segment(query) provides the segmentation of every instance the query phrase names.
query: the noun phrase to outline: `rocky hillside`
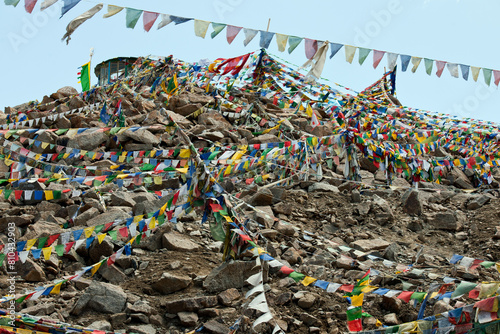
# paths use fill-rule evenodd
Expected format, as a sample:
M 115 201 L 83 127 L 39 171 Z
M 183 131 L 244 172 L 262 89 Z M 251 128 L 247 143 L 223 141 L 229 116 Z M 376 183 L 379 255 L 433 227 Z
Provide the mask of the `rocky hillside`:
M 205 66 L 185 63 L 172 57 L 157 59 L 139 58 L 130 76 L 82 94 L 67 86 L 42 100 L 7 109 L 0 122 L 2 149 L 0 163 L 0 229 L 2 308 L 16 311 L 15 328 L 35 330 L 42 333 L 134 333 L 333 333 L 346 332 L 359 322 L 364 329 L 394 332 L 414 329 L 421 332 L 434 326 L 464 332 L 479 324 L 493 328 L 497 317 L 474 319 L 496 311 L 476 302 L 496 298 L 497 280 L 496 259 L 500 257 L 499 205 L 496 125 L 484 122 L 456 120 L 446 116 L 405 107 L 396 98 L 392 71 L 362 92 L 346 91 L 314 82 L 264 53 L 254 53 Z M 1 318 L 6 333 L 16 333 L 7 314 Z M 360 290 L 363 315 L 355 316 L 347 308 L 359 306 Z M 369 281 L 360 280 L 368 272 Z

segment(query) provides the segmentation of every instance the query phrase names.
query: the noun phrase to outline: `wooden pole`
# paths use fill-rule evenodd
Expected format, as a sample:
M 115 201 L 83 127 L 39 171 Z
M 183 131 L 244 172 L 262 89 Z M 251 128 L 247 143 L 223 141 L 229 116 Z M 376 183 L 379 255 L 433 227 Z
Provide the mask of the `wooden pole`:
M 269 32 L 270 25 L 271 19 L 271 18 L 268 19 L 267 32 Z

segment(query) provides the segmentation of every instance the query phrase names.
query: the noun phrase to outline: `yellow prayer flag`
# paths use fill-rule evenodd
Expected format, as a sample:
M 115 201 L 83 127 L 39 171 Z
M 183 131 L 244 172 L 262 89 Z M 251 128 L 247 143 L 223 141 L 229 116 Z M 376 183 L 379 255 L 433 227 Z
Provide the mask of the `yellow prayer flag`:
M 60 289 L 62 285 L 63 282 L 59 282 L 61 283 L 57 283 L 51 291 L 50 294 L 58 294 L 60 293 Z
M 27 246 L 26 250 L 29 251 L 34 245 L 38 240 L 37 238 L 33 239 L 29 239 L 27 242 Z
M 90 227 L 86 228 L 84 230 L 85 237 L 88 238 L 91 236 L 95 228 L 95 226 Z
M 49 260 L 52 252 L 52 247 L 44 247 L 46 248 L 42 248 L 43 256 L 44 254 L 44 258 L 47 262 Z
M 305 286 L 307 286 L 315 282 L 317 279 L 314 278 L 309 276 L 307 276 L 300 282 Z
M 312 117 L 313 113 L 313 109 L 312 108 L 308 103 L 306 109 L 306 114 L 310 117 Z
M 361 306 L 362 306 L 363 302 L 364 295 L 363 293 L 358 295 L 350 297 L 351 299 L 351 305 L 356 307 Z
M 150 222 L 149 225 L 149 229 L 151 230 L 155 228 L 156 226 L 156 221 L 155 217 L 152 217 Z
M 162 177 L 160 176 L 155 176 L 154 179 L 154 184 L 159 185 L 163 184 L 162 183 Z
M 133 223 L 137 223 L 143 219 L 144 215 L 137 215 L 139 216 L 134 216 L 133 219 Z
M 91 276 L 93 276 L 99 269 L 103 262 L 104 261 L 102 261 L 98 263 L 93 266 L 91 270 Z
M 53 197 L 53 192 L 51 191 L 44 191 L 45 195 L 45 199 L 47 200 L 51 200 L 55 197 Z
M 105 239 L 106 235 L 107 234 L 101 233 L 103 234 L 98 234 L 98 241 L 100 245 L 104 239 Z
M 181 149 L 179 153 L 179 157 L 182 158 L 186 158 L 190 157 L 191 154 L 190 149 Z

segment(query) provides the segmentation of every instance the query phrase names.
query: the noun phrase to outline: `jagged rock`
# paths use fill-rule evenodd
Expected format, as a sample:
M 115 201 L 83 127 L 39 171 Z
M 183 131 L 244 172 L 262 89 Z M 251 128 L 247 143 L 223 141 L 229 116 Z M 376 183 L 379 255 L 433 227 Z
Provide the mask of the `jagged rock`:
M 196 313 L 192 312 L 181 312 L 177 313 L 177 315 L 181 324 L 182 325 L 188 327 L 195 327 L 197 324 L 198 320 L 198 316 Z
M 422 203 L 420 199 L 419 192 L 416 190 L 411 189 L 406 192 L 403 196 L 402 200 L 403 206 L 403 211 L 409 214 L 414 215 L 421 215 L 423 211 L 423 208 Z
M 457 168 L 453 168 L 450 174 L 448 174 L 448 180 L 454 185 L 459 188 L 464 189 L 473 189 L 474 187 L 470 181 L 465 174 L 461 170 Z
M 385 250 L 390 244 L 390 243 L 382 239 L 365 239 L 361 240 L 357 240 L 351 243 L 350 246 L 351 247 L 361 251 L 366 252 L 374 250 Z
M 233 288 L 239 289 L 245 285 L 245 281 L 249 276 L 254 266 L 253 262 L 243 261 L 234 261 L 232 262 L 226 262 L 212 270 L 210 274 L 206 277 L 203 283 L 203 287 L 208 291 L 212 293 L 221 292 L 228 289 Z
M 453 307 L 443 300 L 439 300 L 441 301 L 437 301 L 433 308 L 433 314 L 439 314 L 444 313 L 450 311 L 454 309 Z
M 211 320 L 204 324 L 204 328 L 208 333 L 215 334 L 225 334 L 229 332 L 229 328 L 225 325 L 215 320 Z
M 335 186 L 328 184 L 329 183 L 317 182 L 319 183 L 315 183 L 308 187 L 308 192 L 322 191 L 329 192 L 338 193 L 340 192 L 338 188 Z
M 249 205 L 257 206 L 268 206 L 272 205 L 273 195 L 271 191 L 267 188 L 262 188 L 264 189 L 260 189 L 247 201 Z
M 296 232 L 292 225 L 288 224 L 283 223 L 285 222 L 279 221 L 275 224 L 274 228 L 277 232 L 286 236 L 294 236 Z
M 133 207 L 136 203 L 136 202 L 131 195 L 131 193 L 127 192 L 113 192 L 111 195 L 111 205 L 114 206 L 128 206 Z
M 89 226 L 93 226 L 107 223 L 112 222 L 118 220 L 123 220 L 128 218 L 131 216 L 119 209 L 113 208 L 105 212 L 86 221 L 86 225 Z
M 193 242 L 183 235 L 179 233 L 175 232 L 170 232 L 172 233 L 167 233 L 163 234 L 162 241 L 162 246 L 170 250 L 180 251 L 187 252 L 192 252 L 196 251 L 200 249 L 199 245 Z
M 76 226 L 83 226 L 87 225 L 87 222 L 93 218 L 97 217 L 100 213 L 100 211 L 96 208 L 92 207 L 87 210 L 83 212 L 80 213 L 74 220 L 75 227 Z
M 311 293 L 307 293 L 299 299 L 297 303 L 299 307 L 303 308 L 304 309 L 309 309 L 312 307 L 316 300 L 317 299 L 315 295 Z
M 105 320 L 97 320 L 99 321 L 95 321 L 88 326 L 88 328 L 94 329 L 94 330 L 109 331 L 112 329 L 111 323 Z
M 459 227 L 456 216 L 453 212 L 449 211 L 450 212 L 426 213 L 425 215 L 425 219 L 427 223 L 436 229 L 443 230 L 456 231 Z
M 219 303 L 226 306 L 231 306 L 232 302 L 240 298 L 240 294 L 238 290 L 234 288 L 232 288 L 218 294 L 218 299 Z
M 475 210 L 481 207 L 487 203 L 488 203 L 490 199 L 491 198 L 485 195 L 480 195 L 478 196 L 477 196 L 469 202 L 468 202 L 466 207 L 467 207 L 468 210 Z
M 165 271 L 158 280 L 152 284 L 153 289 L 163 294 L 168 294 L 187 288 L 191 284 L 192 280 L 189 276 L 175 274 L 171 274 L 166 272 Z
M 159 139 L 149 131 L 145 129 L 139 129 L 134 131 L 129 129 L 123 132 L 119 135 L 118 136 L 119 141 L 126 141 L 127 139 L 131 139 L 135 141 L 140 143 L 153 145 L 157 145 L 160 143 L 160 139 Z
M 101 258 L 102 257 L 106 257 L 111 255 L 114 251 L 114 246 L 109 236 L 106 236 L 102 241 L 100 244 L 96 239 L 93 243 L 89 250 L 89 254 L 94 263 L 98 262 Z
M 80 315 L 85 310 L 90 308 L 97 312 L 113 314 L 121 312 L 124 308 L 127 300 L 127 296 L 123 291 L 121 287 L 106 283 L 100 283 L 96 281 L 92 281 L 89 286 L 85 291 L 85 292 L 74 305 L 70 313 L 73 315 Z
M 390 325 L 395 325 L 399 324 L 399 322 L 395 313 L 389 313 L 391 314 L 386 314 L 383 319 L 385 324 Z
M 215 307 L 218 303 L 217 296 L 203 296 L 201 297 L 187 298 L 172 300 L 167 301 L 162 303 L 162 307 L 164 308 L 166 312 L 173 314 L 177 314 L 179 312 L 195 312 L 201 309 L 207 309 L 205 308 Z
M 257 144 L 274 143 L 281 142 L 281 141 L 277 136 L 270 134 L 265 134 L 252 138 L 253 139 L 249 140 L 249 144 Z
M 76 135 L 68 141 L 67 146 L 84 150 L 90 151 L 95 149 L 103 143 L 108 139 L 107 135 L 101 131 L 94 131 L 88 130 Z
M 148 325 L 137 325 L 129 326 L 129 332 L 139 334 L 156 334 L 157 332 L 157 330 L 150 324 L 146 324 Z

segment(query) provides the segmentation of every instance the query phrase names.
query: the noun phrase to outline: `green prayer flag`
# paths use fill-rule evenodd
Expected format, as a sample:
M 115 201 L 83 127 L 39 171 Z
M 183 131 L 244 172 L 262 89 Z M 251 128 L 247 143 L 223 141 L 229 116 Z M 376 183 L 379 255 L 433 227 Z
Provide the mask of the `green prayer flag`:
M 2 253 L 1 255 L 0 253 L 0 267 L 4 266 L 3 265 L 6 254 Z
M 100 233 L 105 226 L 104 224 L 100 225 L 99 225 L 95 227 L 94 231 L 96 234 Z
M 489 86 L 491 82 L 492 70 L 490 69 L 482 68 L 483 72 L 485 83 Z
M 136 9 L 130 8 L 126 8 L 126 27 L 129 28 L 134 29 L 140 17 L 143 12 L 144 11 Z
M 434 61 L 432 59 L 424 58 L 424 62 L 426 70 L 426 73 L 429 75 L 431 75 L 432 71 L 433 63 Z
M 212 28 L 215 30 L 211 33 L 211 37 L 212 39 L 218 35 L 226 26 L 226 24 L 212 22 Z
M 23 296 L 22 296 L 19 298 L 15 300 L 17 304 L 19 304 L 23 302 L 27 297 L 29 295 L 25 295 Z
M 48 239 L 48 237 L 41 237 L 40 239 L 39 237 L 38 249 L 40 249 L 44 248 L 45 245 Z
M 289 36 L 288 41 L 289 49 L 288 47 L 288 52 L 290 55 L 301 42 L 303 39 L 303 38 L 295 36 Z
M 425 297 L 425 295 L 428 293 L 424 292 L 415 292 L 411 295 L 410 299 L 417 300 L 418 302 L 422 302 Z
M 485 268 L 488 268 L 494 265 L 495 263 L 496 262 L 484 261 L 480 263 L 481 266 Z
M 212 221 L 211 220 L 209 224 L 211 233 L 213 239 L 217 241 L 224 241 L 226 236 L 225 235 L 224 229 L 222 224 Z
M 290 277 L 296 281 L 297 282 L 299 282 L 305 278 L 305 275 L 301 273 L 295 271 L 291 273 L 290 272 L 289 277 Z
M 64 255 L 64 245 L 62 244 L 55 246 L 55 250 L 58 256 L 61 257 Z
M 112 231 L 107 232 L 110 237 L 114 240 L 117 240 L 117 232 L 116 230 L 112 230 Z
M 9 189 L 5 189 L 7 190 L 4 190 L 4 196 L 5 200 L 9 200 L 8 199 L 13 190 Z
M 469 292 L 475 288 L 475 287 L 479 284 L 470 282 L 462 281 L 458 286 L 454 292 L 452 293 L 451 298 L 454 298 L 465 294 Z
M 351 321 L 359 319 L 362 317 L 362 307 L 360 306 L 358 307 L 354 307 L 347 310 L 347 321 Z
M 20 1 L 21 0 L 4 0 L 5 5 L 10 5 L 16 7 Z
M 90 90 L 91 81 L 90 70 L 90 62 L 86 63 L 87 64 L 82 65 L 81 73 L 79 79 L 80 77 L 80 80 L 82 88 L 82 92 L 84 92 Z
M 359 52 L 359 64 L 362 65 L 367 57 L 371 51 L 371 49 L 363 48 L 360 47 L 358 48 Z
M 53 193 L 53 199 L 61 199 L 62 195 L 62 191 L 58 190 L 54 190 Z

